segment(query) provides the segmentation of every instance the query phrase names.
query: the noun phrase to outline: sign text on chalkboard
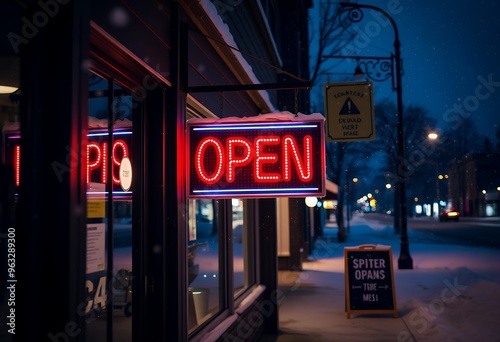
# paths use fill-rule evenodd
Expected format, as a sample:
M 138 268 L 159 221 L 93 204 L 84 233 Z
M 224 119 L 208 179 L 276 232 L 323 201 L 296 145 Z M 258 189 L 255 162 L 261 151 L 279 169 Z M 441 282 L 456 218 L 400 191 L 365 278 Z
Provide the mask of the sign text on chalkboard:
M 353 313 L 364 314 L 362 313 L 392 314 L 397 318 L 396 298 L 395 293 L 392 260 L 392 251 L 390 246 L 372 245 L 363 245 L 354 247 L 344 247 L 345 269 L 346 303 L 346 308 L 348 319 Z

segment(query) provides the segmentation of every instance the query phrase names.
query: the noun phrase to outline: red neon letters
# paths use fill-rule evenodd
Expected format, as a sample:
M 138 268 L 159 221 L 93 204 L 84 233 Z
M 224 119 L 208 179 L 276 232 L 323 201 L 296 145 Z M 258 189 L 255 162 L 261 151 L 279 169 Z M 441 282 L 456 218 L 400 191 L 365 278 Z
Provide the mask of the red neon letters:
M 224 144 L 216 137 L 205 137 L 198 143 L 194 156 L 194 164 L 197 176 L 204 184 L 216 184 L 225 174 L 227 183 L 236 181 L 237 169 L 244 167 L 253 162 L 252 171 L 254 181 L 258 183 L 274 183 L 282 181 L 291 181 L 294 166 L 298 177 L 302 182 L 311 181 L 313 176 L 312 147 L 312 138 L 309 134 L 303 137 L 303 150 L 301 154 L 296 138 L 291 135 L 282 136 L 256 136 L 253 142 L 243 137 L 228 137 Z M 212 164 L 209 168 L 206 164 Z
M 18 186 L 19 186 L 20 178 L 20 154 L 21 148 L 20 150 L 20 145 L 15 145 L 14 152 L 14 159 L 13 163 L 15 172 L 15 185 Z
M 101 143 L 95 142 L 89 142 L 87 146 L 87 154 L 86 158 L 87 166 L 87 183 L 91 182 L 93 172 L 100 172 L 100 183 L 106 183 L 109 176 L 109 172 L 107 164 L 108 144 L 105 142 Z M 117 140 L 113 142 L 112 155 L 112 168 L 111 175 L 113 184 L 117 185 L 121 184 L 119 178 L 115 175 L 121 163 L 122 158 L 129 156 L 129 151 L 127 143 L 122 140 Z M 20 158 L 21 152 L 20 145 L 15 145 L 14 150 L 14 160 L 15 180 L 16 186 L 19 186 L 20 180 Z
M 91 183 L 91 174 L 93 170 L 101 169 L 101 183 L 106 183 L 108 178 L 108 168 L 106 163 L 107 161 L 108 146 L 106 142 L 103 142 L 100 146 L 99 143 L 92 142 L 87 145 L 87 183 Z M 122 140 L 117 140 L 113 142 L 112 156 L 111 154 L 112 162 L 112 169 L 120 166 L 121 159 L 129 155 L 127 143 Z M 113 184 L 117 185 L 121 184 L 119 178 L 115 176 L 114 170 L 111 173 Z M 90 158 L 94 155 L 94 159 Z M 121 150 L 120 154 L 117 152 Z

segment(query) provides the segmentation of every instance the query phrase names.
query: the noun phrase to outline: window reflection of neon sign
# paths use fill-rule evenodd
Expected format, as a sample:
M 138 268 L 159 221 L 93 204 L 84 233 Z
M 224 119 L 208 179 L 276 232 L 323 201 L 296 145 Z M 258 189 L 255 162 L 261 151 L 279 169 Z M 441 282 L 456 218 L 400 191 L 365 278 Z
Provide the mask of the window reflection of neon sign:
M 244 122 L 215 124 L 198 119 L 192 123 L 188 120 L 189 144 L 189 197 L 218 197 L 222 198 L 239 197 L 270 197 L 285 196 L 289 197 L 324 196 L 324 157 L 325 153 L 324 146 L 323 119 L 317 120 L 262 122 Z
M 109 171 L 107 165 L 108 144 L 104 142 L 100 144 L 92 142 L 87 144 L 87 183 L 91 183 L 91 175 L 94 170 L 100 171 L 100 182 L 104 184 L 107 182 Z M 120 166 L 122 158 L 129 156 L 128 146 L 127 143 L 122 140 L 116 140 L 113 144 L 111 157 L 112 165 L 111 177 L 114 185 L 119 185 L 120 181 L 115 172 L 116 168 Z
M 118 176 L 118 172 L 121 164 L 121 160 L 126 157 L 130 157 L 130 152 L 128 142 L 132 134 L 130 131 L 116 131 L 113 136 L 120 136 L 120 138 L 113 141 L 113 145 L 110 152 L 107 140 L 108 133 L 89 133 L 88 138 L 86 162 L 87 164 L 87 174 L 86 179 L 87 183 L 95 182 L 99 183 L 106 184 L 110 176 L 114 186 L 120 186 L 120 180 Z M 21 145 L 18 142 L 20 135 L 14 135 L 9 137 L 9 141 L 7 147 L 11 149 L 12 153 L 11 158 L 15 174 L 15 184 L 19 187 L 20 180 Z M 111 168 L 107 166 L 108 155 L 111 151 Z M 9 156 L 8 150 L 6 155 Z

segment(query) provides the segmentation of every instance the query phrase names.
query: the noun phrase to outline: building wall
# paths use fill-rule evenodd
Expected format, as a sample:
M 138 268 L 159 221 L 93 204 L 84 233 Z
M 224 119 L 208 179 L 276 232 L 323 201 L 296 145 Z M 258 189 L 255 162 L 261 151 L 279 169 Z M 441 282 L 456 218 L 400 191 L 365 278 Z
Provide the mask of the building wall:
M 500 155 L 497 153 L 478 153 L 464 156 L 461 160 L 454 163 L 450 167 L 449 196 L 452 205 L 456 206 L 462 212 L 464 216 L 473 216 L 482 217 L 488 215 L 498 216 L 498 192 L 497 188 L 500 183 L 500 171 L 497 169 L 500 162 Z
M 190 87 L 250 84 L 279 81 L 275 66 L 282 59 L 257 2 L 244 2 L 214 16 L 214 2 L 95 1 L 76 0 L 63 4 L 55 1 L 50 13 L 36 1 L 20 1 L 12 13 L 20 24 L 22 18 L 48 19 L 38 25 L 19 51 L 21 90 L 18 132 L 21 137 L 21 180 L 17 208 L 18 252 L 17 325 L 31 329 L 20 329 L 18 339 L 29 341 L 53 339 L 97 342 L 102 340 L 139 341 L 200 341 L 207 337 L 219 339 L 241 333 L 240 325 L 262 313 L 262 303 L 271 309 L 243 340 L 255 340 L 263 332 L 278 333 L 278 304 L 272 294 L 277 290 L 276 207 L 274 199 L 251 199 L 246 202 L 242 238 L 245 242 L 245 270 L 250 270 L 241 292 L 236 289 L 235 260 L 237 231 L 230 200 L 217 200 L 213 220 L 218 232 L 217 276 L 224 280 L 216 283 L 220 301 L 209 319 L 195 317 L 189 288 L 190 262 L 188 249 L 191 208 L 186 195 L 186 175 L 184 153 L 186 120 L 191 117 L 253 116 L 277 109 L 278 94 L 265 91 L 215 91 L 189 92 Z M 110 143 L 119 117 L 119 102 L 127 98 L 133 133 L 130 153 L 134 175 L 133 192 L 128 200 L 134 204 L 119 211 L 112 208 L 114 191 L 110 181 L 101 183 L 109 197 L 100 202 L 105 213 L 99 218 L 106 227 L 106 262 L 112 265 L 120 256 L 112 250 L 119 232 L 115 215 L 130 215 L 131 247 L 126 253 L 132 260 L 132 312 L 129 317 L 122 308 L 115 312 L 117 278 L 112 266 L 102 270 L 107 285 L 92 282 L 87 275 L 88 235 L 88 150 L 93 110 L 89 100 L 100 98 L 107 99 L 102 130 L 106 132 Z M 293 265 L 300 265 L 307 247 L 299 199 L 291 201 Z M 280 22 L 300 21 L 303 28 L 307 13 L 300 2 L 293 2 L 295 18 L 285 18 Z M 241 52 L 221 43 L 227 33 L 224 27 L 228 27 Z M 304 51 L 294 68 L 291 55 L 283 67 L 294 74 L 307 55 Z M 108 82 L 110 88 L 91 90 L 95 79 Z M 283 3 L 274 14 L 286 13 L 291 4 Z M 8 26 L 5 30 L 26 33 L 22 28 Z M 114 160 L 107 154 L 108 165 Z

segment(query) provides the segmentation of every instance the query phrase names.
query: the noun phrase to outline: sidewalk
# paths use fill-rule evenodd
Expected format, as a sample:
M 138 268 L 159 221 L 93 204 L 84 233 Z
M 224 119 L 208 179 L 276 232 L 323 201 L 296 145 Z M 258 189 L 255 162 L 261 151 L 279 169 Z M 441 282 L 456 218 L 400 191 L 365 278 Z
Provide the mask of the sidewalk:
M 264 335 L 259 342 L 305 342 L 396 341 L 406 342 L 413 341 L 500 341 L 500 310 L 496 308 L 496 303 L 500 302 L 500 250 L 436 244 L 429 243 L 423 234 L 409 231 L 410 249 L 414 267 L 410 270 L 398 270 L 400 236 L 394 233 L 392 227 L 384 227 L 359 216 L 353 219 L 346 243 L 337 244 L 337 226 L 330 224 L 326 226 L 323 237 L 318 238 L 311 258 L 304 263 L 302 272 L 279 271 L 279 288 L 282 300 L 279 307 L 280 332 L 278 336 Z M 396 303 L 398 316 L 375 314 L 354 315 L 348 320 L 345 308 L 344 247 L 363 244 L 379 244 L 392 246 Z

